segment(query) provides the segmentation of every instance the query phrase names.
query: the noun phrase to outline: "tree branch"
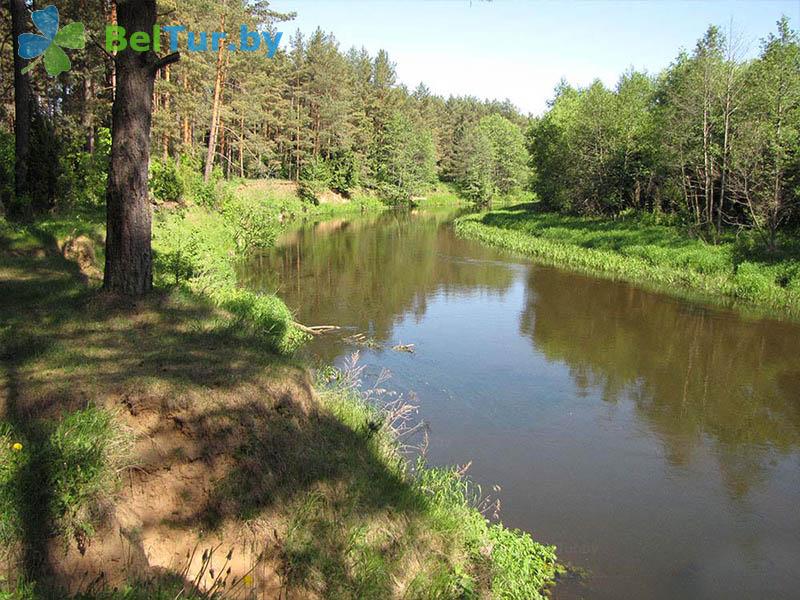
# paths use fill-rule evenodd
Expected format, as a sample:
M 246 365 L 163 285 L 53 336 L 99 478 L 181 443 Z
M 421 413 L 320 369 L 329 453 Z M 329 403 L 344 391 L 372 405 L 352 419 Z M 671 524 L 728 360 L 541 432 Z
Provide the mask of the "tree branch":
M 153 66 L 154 71 L 157 72 L 162 69 L 170 65 L 179 61 L 181 57 L 180 52 L 175 52 L 159 59 Z

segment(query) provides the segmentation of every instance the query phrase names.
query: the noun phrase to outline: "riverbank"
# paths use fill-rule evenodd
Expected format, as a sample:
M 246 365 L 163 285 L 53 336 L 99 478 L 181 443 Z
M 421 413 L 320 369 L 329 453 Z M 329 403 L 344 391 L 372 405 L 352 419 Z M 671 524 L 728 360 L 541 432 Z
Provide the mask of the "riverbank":
M 736 304 L 748 308 L 796 318 L 800 316 L 800 250 L 788 246 L 771 255 L 730 236 L 715 246 L 690 237 L 676 227 L 645 222 L 631 218 L 612 221 L 588 217 L 578 217 L 542 212 L 528 205 L 461 217 L 455 221 L 458 236 L 529 256 L 550 264 L 638 283 L 650 284 L 671 293 L 682 291 L 697 293 L 712 300 Z
M 557 573 L 553 549 L 534 542 L 528 535 L 488 522 L 480 511 L 492 505 L 459 469 L 410 468 L 399 452 L 396 420 L 407 412 L 375 408 L 356 390 L 357 366 L 349 372 L 326 371 L 324 380 L 312 381 L 306 367 L 290 356 L 298 340 L 290 313 L 278 298 L 239 291 L 231 277 L 232 261 L 254 243 L 256 232 L 270 233 L 253 206 L 243 213 L 190 208 L 156 215 L 155 240 L 158 292 L 136 305 L 100 294 L 103 225 L 94 214 L 54 218 L 23 228 L 0 222 L 0 313 L 2 317 L 2 388 L 0 502 L 3 575 L 11 598 L 63 597 L 68 592 L 84 598 L 151 598 L 194 597 L 194 588 L 214 591 L 205 597 L 224 598 L 236 593 L 320 597 L 539 597 Z

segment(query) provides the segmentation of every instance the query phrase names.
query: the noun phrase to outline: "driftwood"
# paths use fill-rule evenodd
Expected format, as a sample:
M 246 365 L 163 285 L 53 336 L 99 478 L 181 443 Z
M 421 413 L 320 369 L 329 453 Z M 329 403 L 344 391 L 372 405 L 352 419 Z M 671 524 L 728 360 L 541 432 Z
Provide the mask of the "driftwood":
M 362 333 L 358 333 L 344 338 L 344 341 L 347 343 L 372 349 L 377 349 L 381 348 L 381 344 L 374 339 L 369 337 Z
M 341 327 L 332 325 L 308 326 L 295 322 L 292 324 L 299 330 L 314 336 L 320 335 L 334 331 L 341 330 Z
M 392 350 L 398 352 L 415 353 L 415 344 L 399 344 L 392 347 Z

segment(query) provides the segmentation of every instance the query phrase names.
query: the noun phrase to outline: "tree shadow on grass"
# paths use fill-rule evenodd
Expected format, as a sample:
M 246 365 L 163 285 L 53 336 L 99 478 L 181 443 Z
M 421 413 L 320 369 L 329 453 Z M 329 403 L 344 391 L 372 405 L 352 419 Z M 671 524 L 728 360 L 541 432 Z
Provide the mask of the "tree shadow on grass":
M 305 526 L 308 532 L 326 526 L 328 515 L 342 517 L 343 530 L 330 531 L 329 540 L 308 540 L 278 556 L 291 562 L 298 582 L 308 575 L 313 555 L 324 572 L 322 590 L 364 590 L 365 582 L 352 574 L 350 546 L 330 541 L 376 515 L 401 513 L 410 518 L 424 510 L 425 500 L 380 454 L 369 412 L 352 428 L 320 407 L 302 370 L 290 360 L 270 354 L 259 337 L 241 329 L 200 299 L 162 293 L 136 304 L 110 299 L 85 287 L 77 267 L 52 253 L 44 257 L 0 256 L 0 316 L 2 320 L 0 362 L 3 377 L 1 417 L 32 446 L 40 449 L 21 471 L 17 482 L 24 578 L 39 585 L 42 597 L 57 597 L 74 582 L 65 580 L 53 552 L 57 516 L 50 509 L 54 483 L 53 464 L 37 457 L 57 457 L 57 449 L 47 447 L 50 424 L 75 411 L 94 405 L 119 411 L 134 427 L 145 417 L 131 464 L 152 461 L 152 467 L 135 472 L 142 489 L 154 486 L 158 475 L 169 478 L 169 471 L 192 468 L 194 476 L 174 485 L 177 497 L 193 498 L 188 506 L 145 509 L 141 527 L 166 527 L 187 530 L 213 530 L 227 523 L 248 521 L 268 512 L 291 518 L 287 511 L 317 494 L 324 498 L 325 510 Z M 391 580 L 381 577 L 370 583 L 371 593 L 390 595 Z M 140 453 L 149 446 L 162 448 L 154 454 Z M 135 551 L 143 557 L 141 542 Z

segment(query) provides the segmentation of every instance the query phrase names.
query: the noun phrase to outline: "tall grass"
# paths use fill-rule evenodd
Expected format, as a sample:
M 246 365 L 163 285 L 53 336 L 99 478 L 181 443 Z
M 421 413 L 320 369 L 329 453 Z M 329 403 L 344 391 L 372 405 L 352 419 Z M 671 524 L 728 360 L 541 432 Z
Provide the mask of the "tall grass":
M 374 530 L 361 527 L 350 532 L 348 553 L 363 572 L 363 589 L 354 597 L 386 597 L 378 592 L 386 581 L 402 581 L 403 588 L 395 595 L 408 598 L 479 598 L 490 592 L 491 597 L 515 600 L 543 598 L 561 570 L 556 560 L 555 547 L 542 545 L 523 532 L 507 528 L 498 520 L 499 502 L 488 498 L 462 467 L 432 467 L 419 452 L 413 466 L 406 457 L 407 438 L 421 430 L 412 424 L 413 408 L 400 399 L 388 400 L 380 382 L 364 391 L 352 373 L 354 360 L 349 369 L 334 376 L 333 383 L 321 384 L 323 406 L 355 434 L 366 437 L 376 460 L 395 476 L 396 490 L 372 489 L 376 483 L 368 478 L 353 482 L 352 487 L 361 487 L 367 497 L 377 494 L 394 494 L 398 506 L 405 506 L 408 514 L 419 514 L 416 519 L 407 520 L 394 532 L 388 523 L 376 523 L 385 539 L 379 547 L 395 549 L 391 552 L 375 552 Z M 296 554 L 301 560 L 309 555 L 308 545 L 319 541 L 319 523 L 327 523 L 325 527 L 337 527 L 326 515 L 323 498 L 312 498 L 301 512 L 293 538 L 303 539 Z
M 794 316 L 800 316 L 800 255 L 789 246 L 779 255 L 767 255 L 747 240 L 739 240 L 731 236 L 714 245 L 691 237 L 676 227 L 645 222 L 631 218 L 612 221 L 587 217 L 576 217 L 514 209 L 460 217 L 455 224 L 457 235 L 493 246 L 508 249 L 555 265 L 612 276 L 631 281 L 652 283 L 667 291 L 682 289 L 696 291 L 713 297 L 724 298 Z
M 236 281 L 235 264 L 252 248 L 272 245 L 281 225 L 273 209 L 237 199 L 230 199 L 219 212 L 197 207 L 181 211 L 169 211 L 156 216 L 153 234 L 153 245 L 155 260 L 156 283 L 160 285 L 181 285 L 208 298 L 216 305 L 233 314 L 239 325 L 258 332 L 273 350 L 280 353 L 291 353 L 305 341 L 306 337 L 294 324 L 291 312 L 279 298 L 273 295 L 255 293 L 238 287 Z
M 14 547 L 32 535 L 36 523 L 53 523 L 58 534 L 65 540 L 77 540 L 79 544 L 93 534 L 93 514 L 102 500 L 113 492 L 118 480 L 119 469 L 124 465 L 131 438 L 110 412 L 90 407 L 70 414 L 58 421 L 19 424 L 0 421 L 0 543 L 6 550 Z

